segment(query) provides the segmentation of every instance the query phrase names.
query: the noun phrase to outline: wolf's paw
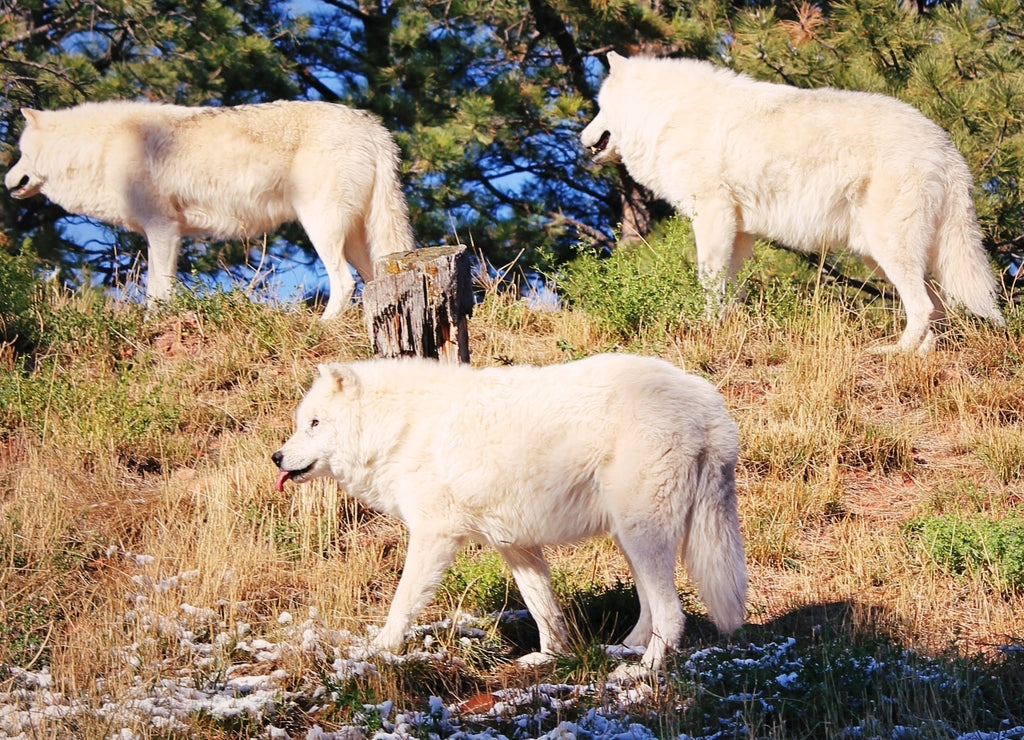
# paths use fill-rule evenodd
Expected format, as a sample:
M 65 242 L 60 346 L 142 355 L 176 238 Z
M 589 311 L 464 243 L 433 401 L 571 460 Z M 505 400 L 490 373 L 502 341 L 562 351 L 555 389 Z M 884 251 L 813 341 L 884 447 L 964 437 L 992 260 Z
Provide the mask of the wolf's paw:
M 918 341 L 911 339 L 902 338 L 898 344 L 889 344 L 871 347 L 866 350 L 867 354 L 879 356 L 902 354 L 910 355 L 915 354 L 921 357 L 926 357 L 935 349 L 937 337 L 933 331 L 929 330 L 925 336 Z
M 624 644 L 606 644 L 601 647 L 607 656 L 618 659 L 637 658 L 643 655 L 645 651 L 645 646 L 631 646 Z
M 369 641 L 369 647 L 374 650 L 397 654 L 401 652 L 405 642 L 405 634 L 404 630 L 390 630 L 386 625 Z
M 869 355 L 880 356 L 886 356 L 898 354 L 904 352 L 898 344 L 888 344 L 867 348 L 865 352 Z
M 540 652 L 533 652 L 520 657 L 516 662 L 520 667 L 539 667 L 549 664 L 554 661 L 556 656 L 552 654 Z
M 618 682 L 622 684 L 629 685 L 634 683 L 645 682 L 657 677 L 657 672 L 646 666 L 640 663 L 622 663 L 609 674 L 609 680 Z

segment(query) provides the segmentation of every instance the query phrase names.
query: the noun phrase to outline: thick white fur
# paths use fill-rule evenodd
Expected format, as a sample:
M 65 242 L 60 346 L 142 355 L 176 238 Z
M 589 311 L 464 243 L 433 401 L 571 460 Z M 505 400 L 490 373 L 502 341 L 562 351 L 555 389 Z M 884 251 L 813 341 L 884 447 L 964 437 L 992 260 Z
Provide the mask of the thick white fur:
M 943 316 L 943 300 L 959 304 L 1000 326 L 1004 322 L 996 303 L 996 283 L 983 249 L 972 197 L 972 174 L 945 132 L 913 107 L 883 95 L 828 89 L 806 90 L 754 80 L 703 61 L 623 57 L 609 53 L 610 73 L 599 90 L 599 113 L 580 136 L 597 161 L 621 161 L 632 176 L 692 220 L 700 274 L 713 310 L 720 310 L 727 285 L 751 254 L 754 235 L 775 239 L 795 249 L 811 251 L 843 246 L 883 272 L 902 298 L 908 323 L 895 350 L 927 352 L 935 341 L 931 323 Z M 930 273 L 942 292 L 935 294 L 927 279 Z
M 283 102 L 220 108 L 195 108 L 136 102 L 88 103 L 59 111 L 23 110 L 27 123 L 20 140 L 21 158 L 7 173 L 5 183 L 16 199 L 41 193 L 73 214 L 82 214 L 144 234 L 149 244 L 147 295 L 150 300 L 167 300 L 171 294 L 181 237 L 198 236 L 225 239 L 256 237 L 288 221 L 299 220 L 319 254 L 330 281 L 330 296 L 323 318 L 335 316 L 349 304 L 355 283 L 345 261 L 351 263 L 364 279 L 372 279 L 374 261 L 382 255 L 414 248 L 406 204 L 398 178 L 398 149 L 386 129 L 369 113 L 322 102 Z
M 674 568 L 680 549 L 713 621 L 722 631 L 732 631 L 744 623 L 747 577 L 737 513 L 734 473 L 739 434 L 714 386 L 659 359 L 612 354 L 549 367 L 518 366 L 480 370 L 423 360 L 377 360 L 320 366 L 320 375 L 298 407 L 295 433 L 273 457 L 282 472 L 277 485 L 329 475 L 365 504 L 403 519 L 410 531 L 407 559 L 386 623 L 375 642 L 383 648 L 398 649 L 412 620 L 430 599 L 457 551 L 467 539 L 490 544 L 504 557 L 539 628 L 542 655 L 567 651 L 567 630 L 552 591 L 542 547 L 611 532 L 629 562 L 640 598 L 641 616 L 624 643 L 644 650 L 642 666 L 656 669 L 683 634 L 684 617 L 674 583 Z

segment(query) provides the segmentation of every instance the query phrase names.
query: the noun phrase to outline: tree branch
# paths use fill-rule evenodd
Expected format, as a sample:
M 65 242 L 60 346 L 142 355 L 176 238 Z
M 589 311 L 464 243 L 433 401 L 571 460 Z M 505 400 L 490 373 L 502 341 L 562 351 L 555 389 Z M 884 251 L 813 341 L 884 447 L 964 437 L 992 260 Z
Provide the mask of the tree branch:
M 555 10 L 544 0 L 530 0 L 529 4 L 535 19 L 538 30 L 541 34 L 550 36 L 555 42 L 567 67 L 572 85 L 578 92 L 589 100 L 593 100 L 595 95 L 586 78 L 583 62 L 583 58 L 578 49 L 574 39 L 567 26 Z
M 302 65 L 297 70 L 300 77 L 307 84 L 318 92 L 325 101 L 332 102 L 340 102 L 340 98 L 335 92 L 312 73 L 306 65 Z

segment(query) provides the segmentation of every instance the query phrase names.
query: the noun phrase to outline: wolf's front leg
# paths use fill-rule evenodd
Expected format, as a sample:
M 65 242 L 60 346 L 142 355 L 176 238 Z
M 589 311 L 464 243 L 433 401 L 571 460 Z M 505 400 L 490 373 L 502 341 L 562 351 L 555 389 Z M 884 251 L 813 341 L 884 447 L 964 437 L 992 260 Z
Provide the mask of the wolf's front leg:
M 562 612 L 557 603 L 551 587 L 549 571 L 541 547 L 500 547 L 500 553 L 508 563 L 525 602 L 538 627 L 540 640 L 540 652 L 521 657 L 520 663 L 533 665 L 550 660 L 554 655 L 567 653 L 569 649 L 569 639 Z
M 405 635 L 413 620 L 432 597 L 447 569 L 461 545 L 461 539 L 437 532 L 410 531 L 407 554 L 402 573 L 384 626 L 373 642 L 375 646 L 394 652 L 402 646 Z
M 736 298 L 733 281 L 745 262 L 752 256 L 753 237 L 739 229 L 736 207 L 726 200 L 709 199 L 695 205 L 692 223 L 697 253 L 699 279 L 705 294 L 705 310 L 706 318 L 713 321 L 722 321 L 726 315 L 730 300 Z

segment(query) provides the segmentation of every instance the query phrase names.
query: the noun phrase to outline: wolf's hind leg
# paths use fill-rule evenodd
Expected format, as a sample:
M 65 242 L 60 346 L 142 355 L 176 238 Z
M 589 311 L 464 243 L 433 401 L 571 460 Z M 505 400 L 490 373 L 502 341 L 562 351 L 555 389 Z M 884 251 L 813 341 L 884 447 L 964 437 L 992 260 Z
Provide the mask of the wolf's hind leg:
M 161 219 L 147 223 L 145 227 L 145 234 L 148 244 L 148 261 L 146 290 L 147 300 L 151 305 L 156 302 L 170 300 L 173 294 L 173 288 L 177 275 L 177 265 L 181 238 L 179 226 L 173 221 Z
M 651 639 L 652 631 L 651 613 L 649 596 L 644 590 L 644 584 L 634 579 L 634 584 L 636 588 L 640 607 L 640 614 L 637 622 L 630 632 L 620 643 L 625 646 L 635 648 L 646 648 Z M 626 559 L 631 573 L 635 573 L 635 566 L 630 560 L 626 549 L 618 537 L 614 537 L 616 542 Z
M 933 347 L 935 340 L 933 329 L 933 322 L 942 318 L 944 311 L 940 298 L 927 281 L 924 265 L 913 260 L 901 259 L 897 256 L 890 257 L 886 255 L 881 259 L 875 257 L 876 262 L 895 289 L 902 303 L 906 316 L 906 326 L 896 346 L 879 348 L 876 352 L 883 353 L 894 351 L 927 354 Z
M 635 526 L 625 521 L 617 534 L 617 539 L 630 565 L 642 602 L 647 601 L 650 623 L 647 643 L 641 662 L 646 668 L 657 669 L 661 666 L 666 652 L 677 647 L 683 633 L 685 619 L 674 581 L 675 566 L 680 542 L 668 532 L 657 532 L 645 523 Z M 642 636 L 631 634 L 626 640 Z M 637 629 L 647 627 L 638 623 Z
M 329 281 L 330 295 L 322 316 L 324 320 L 336 317 L 350 305 L 354 291 L 355 283 L 346 258 L 346 252 L 360 247 L 347 243 L 354 219 L 337 204 L 332 204 L 321 207 L 302 208 L 298 214 L 301 223 L 322 262 Z M 371 275 L 363 274 L 364 279 L 370 279 Z

